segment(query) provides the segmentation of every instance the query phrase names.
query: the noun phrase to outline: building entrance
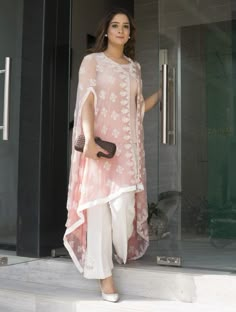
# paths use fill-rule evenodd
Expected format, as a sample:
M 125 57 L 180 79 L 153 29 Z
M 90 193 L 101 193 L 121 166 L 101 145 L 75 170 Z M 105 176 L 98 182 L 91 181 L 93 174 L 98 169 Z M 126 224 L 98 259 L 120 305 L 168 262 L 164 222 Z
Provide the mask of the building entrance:
M 146 1 L 136 0 L 131 3 L 137 29 L 136 56 L 142 67 L 143 91 L 145 97 L 156 90 L 162 82 L 164 96 L 161 105 L 144 117 L 146 161 L 148 182 L 147 186 L 149 207 L 151 244 L 147 253 L 141 261 L 142 264 L 153 264 L 172 265 L 223 270 L 235 270 L 234 258 L 236 254 L 235 231 L 236 220 L 235 216 L 236 200 L 234 157 L 235 151 L 235 81 L 235 46 L 236 40 L 235 1 L 198 1 L 172 0 Z M 100 5 L 92 26 L 79 16 L 86 16 L 86 6 L 75 9 L 78 1 L 73 1 L 74 5 L 72 17 L 72 47 L 75 54 L 71 85 L 71 119 L 75 100 L 75 92 L 77 85 L 77 72 L 82 57 L 85 53 L 88 41 L 94 34 L 96 23 L 105 12 Z
M 19 131 L 20 92 L 21 82 L 21 60 L 23 16 L 23 1 L 13 1 L 1 0 L 0 3 L 0 88 L 0 175 L 0 248 L 16 248 L 17 216 L 17 199 L 18 177 L 18 153 Z

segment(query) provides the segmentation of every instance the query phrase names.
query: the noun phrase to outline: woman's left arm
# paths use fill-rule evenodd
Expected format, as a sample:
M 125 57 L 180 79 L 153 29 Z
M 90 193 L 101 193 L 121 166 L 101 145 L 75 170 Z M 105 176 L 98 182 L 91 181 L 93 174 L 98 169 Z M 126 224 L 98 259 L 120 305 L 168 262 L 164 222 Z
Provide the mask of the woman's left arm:
M 160 101 L 161 101 L 162 95 L 162 89 L 160 88 L 159 90 L 147 98 L 145 100 L 145 112 L 149 111 L 150 110 Z

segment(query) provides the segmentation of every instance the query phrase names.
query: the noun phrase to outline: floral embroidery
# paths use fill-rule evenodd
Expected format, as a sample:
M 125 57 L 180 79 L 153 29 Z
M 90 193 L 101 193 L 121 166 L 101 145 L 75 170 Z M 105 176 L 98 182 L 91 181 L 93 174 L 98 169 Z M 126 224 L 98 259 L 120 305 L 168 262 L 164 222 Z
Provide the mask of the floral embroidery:
M 130 111 L 126 108 L 124 108 L 120 111 L 124 114 L 126 114 Z
M 127 78 L 125 74 L 121 74 L 120 77 L 122 79 L 126 79 Z
M 103 72 L 104 70 L 103 66 L 102 66 L 98 64 L 96 66 L 96 71 L 99 72 Z
M 124 145 L 125 149 L 129 149 L 133 146 L 130 144 L 126 144 Z
M 123 117 L 122 120 L 124 123 L 128 123 L 129 122 L 129 118 L 127 117 Z
M 128 101 L 126 100 L 122 100 L 121 103 L 121 105 L 127 105 L 128 103 Z
M 115 80 L 116 79 L 112 76 L 108 76 L 107 78 L 107 82 L 112 85 L 114 84 Z
M 96 86 L 96 79 L 89 79 L 90 86 Z
M 116 156 L 119 157 L 121 155 L 122 151 L 119 147 L 117 147 L 116 152 Z
M 129 241 L 128 250 L 128 260 L 136 259 L 142 256 L 148 246 L 147 205 L 146 192 L 141 190 L 145 187 L 145 180 L 146 174 L 145 169 L 143 145 L 143 129 L 142 125 L 143 113 L 142 109 L 144 101 L 142 96 L 140 72 L 139 66 L 130 59 L 131 65 L 127 67 L 116 64 L 105 57 L 103 53 L 92 53 L 84 58 L 79 71 L 79 81 L 75 114 L 75 126 L 73 132 L 73 143 L 82 130 L 81 123 L 81 114 L 78 113 L 81 108 L 88 89 L 97 86 L 93 90 L 95 97 L 95 132 L 100 136 L 106 140 L 115 142 L 117 148 L 116 153 L 114 158 L 110 160 L 103 159 L 99 161 L 84 157 L 82 153 L 78 153 L 72 149 L 70 177 L 68 191 L 67 210 L 68 208 L 67 230 L 64 237 L 66 247 L 70 245 L 69 251 L 78 269 L 82 272 L 85 265 L 93 267 L 91 261 L 86 261 L 85 257 L 86 253 L 86 235 L 87 227 L 86 208 L 90 205 L 97 204 L 98 196 L 101 201 L 108 202 L 110 198 L 117 196 L 128 188 L 132 188 L 137 190 L 135 197 L 136 212 L 135 217 L 135 228 Z M 130 118 L 130 95 L 129 88 L 131 76 L 137 79 L 137 116 L 136 120 L 137 124 L 137 139 L 138 173 L 133 156 L 133 147 L 131 139 Z M 104 80 L 107 86 L 104 86 Z M 103 84 L 103 88 L 99 87 Z M 103 181 L 102 186 L 100 181 Z
M 124 138 L 126 140 L 130 140 L 131 136 L 129 135 L 125 135 Z
M 73 241 L 71 241 L 69 242 L 72 248 L 74 247 L 75 242 Z
M 104 169 L 108 171 L 110 170 L 111 166 L 111 165 L 107 160 L 104 165 Z
M 112 134 L 116 139 L 119 135 L 119 131 L 117 129 L 113 129 Z
M 127 92 L 125 91 L 121 91 L 120 94 L 122 97 L 127 96 Z
M 116 101 L 117 96 L 113 93 L 111 93 L 110 98 L 111 101 L 114 102 Z
M 100 99 L 104 100 L 106 97 L 106 92 L 103 90 L 101 90 L 99 94 Z
M 118 166 L 116 170 L 117 173 L 122 174 L 124 170 L 125 169 L 121 166 Z
M 83 247 L 82 246 L 78 246 L 77 249 L 78 254 L 79 253 L 83 252 Z
M 111 117 L 113 120 L 117 120 L 117 119 L 119 116 L 119 114 L 115 111 L 113 111 L 111 115 Z
M 128 158 L 132 157 L 132 153 L 128 152 L 127 153 L 126 151 L 125 156 Z
M 133 161 L 128 161 L 127 164 L 128 166 L 133 167 L 134 163 Z
M 107 113 L 108 111 L 104 106 L 101 111 L 101 113 L 105 118 L 107 115 Z
M 105 125 L 103 125 L 101 132 L 104 134 L 106 134 L 108 130 L 108 127 Z

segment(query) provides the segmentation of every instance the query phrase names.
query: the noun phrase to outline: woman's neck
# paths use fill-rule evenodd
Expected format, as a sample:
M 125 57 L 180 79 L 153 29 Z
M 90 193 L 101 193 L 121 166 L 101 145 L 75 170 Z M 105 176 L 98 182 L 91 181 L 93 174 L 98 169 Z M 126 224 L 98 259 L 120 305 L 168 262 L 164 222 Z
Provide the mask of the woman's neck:
M 104 51 L 107 56 L 117 60 L 123 59 L 124 57 L 123 51 L 123 47 L 121 48 L 114 47 L 110 46 L 109 45 L 105 51 Z

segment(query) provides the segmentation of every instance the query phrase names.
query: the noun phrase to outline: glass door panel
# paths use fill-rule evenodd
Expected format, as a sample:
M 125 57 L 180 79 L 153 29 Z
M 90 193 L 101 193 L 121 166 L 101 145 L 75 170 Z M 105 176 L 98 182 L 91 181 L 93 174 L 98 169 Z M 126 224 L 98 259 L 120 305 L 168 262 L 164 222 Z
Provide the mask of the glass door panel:
M 0 249 L 10 248 L 16 246 L 16 226 L 17 214 L 18 160 L 18 147 L 19 119 L 20 97 L 21 67 L 21 53 L 22 33 L 23 1 L 16 0 L 12 1 L 4 0 L 0 0 L 0 89 L 0 164 Z
M 235 87 L 236 80 L 236 24 L 234 8 L 236 2 L 232 1 L 174 0 L 159 0 L 159 59 L 162 66 L 163 92 L 163 99 L 161 107 L 161 128 L 162 133 L 159 145 L 159 196 L 158 207 L 160 211 L 159 223 L 163 225 L 164 215 L 167 219 L 167 226 L 161 237 L 154 242 L 159 260 L 171 264 L 192 267 L 209 268 L 223 270 L 235 270 L 236 242 L 236 172 L 235 168 L 236 148 L 236 135 L 235 131 L 236 119 L 235 109 L 236 105 Z

